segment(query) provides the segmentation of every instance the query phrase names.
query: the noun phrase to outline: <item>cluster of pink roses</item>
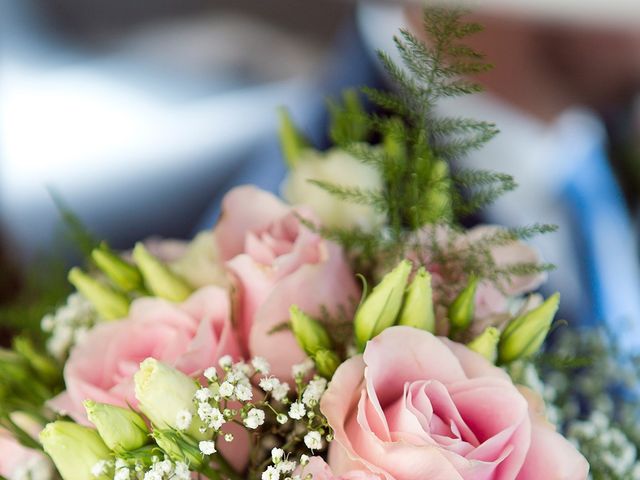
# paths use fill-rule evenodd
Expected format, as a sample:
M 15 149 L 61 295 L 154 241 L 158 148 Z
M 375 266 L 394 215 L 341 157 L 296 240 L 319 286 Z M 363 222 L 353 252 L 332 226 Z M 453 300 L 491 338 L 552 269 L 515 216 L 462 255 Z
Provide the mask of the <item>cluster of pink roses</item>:
M 366 479 L 370 478 L 447 480 L 464 479 L 510 479 L 585 480 L 588 468 L 585 459 L 545 422 L 532 393 L 517 389 L 505 373 L 462 345 L 407 327 L 391 327 L 370 342 L 363 355 L 354 356 L 339 367 L 320 406 L 335 433 L 327 463 L 315 456 L 304 471 L 319 479 Z M 52 408 L 88 425 L 83 402 L 88 399 L 113 405 L 137 407 L 132 378 L 142 360 L 152 356 L 196 378 L 225 354 L 236 358 L 265 357 L 275 375 L 284 380 L 291 377 L 291 366 L 306 358 L 290 331 L 278 328 L 288 320 L 290 305 L 295 304 L 311 316 L 320 316 L 323 311 L 353 313 L 361 292 L 341 248 L 308 229 L 299 217 L 315 222 L 313 213 L 304 208 L 292 208 L 270 194 L 248 186 L 230 191 L 224 199 L 221 219 L 214 232 L 218 256 L 231 280 L 231 287 L 212 285 L 201 287 L 180 305 L 158 298 L 141 298 L 133 301 L 127 318 L 97 325 L 72 351 L 63 371 L 67 390 L 49 402 Z M 248 462 L 248 445 L 242 439 L 220 448 L 233 466 L 241 470 Z M 485 308 L 494 290 L 476 300 Z M 522 292 L 538 281 L 514 286 L 513 291 Z

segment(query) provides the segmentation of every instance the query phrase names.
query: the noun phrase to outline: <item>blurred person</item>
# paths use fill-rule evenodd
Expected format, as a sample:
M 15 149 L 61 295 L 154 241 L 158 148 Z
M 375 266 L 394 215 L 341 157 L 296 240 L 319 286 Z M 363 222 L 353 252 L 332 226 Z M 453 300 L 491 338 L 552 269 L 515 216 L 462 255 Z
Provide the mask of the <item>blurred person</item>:
M 631 202 L 626 201 L 608 153 L 611 146 L 605 123 L 626 127 L 611 132 L 628 132 L 633 100 L 640 86 L 640 33 L 635 29 L 595 23 L 583 24 L 553 18 L 553 8 L 545 18 L 524 16 L 494 9 L 490 12 L 475 13 L 472 18 L 485 26 L 485 32 L 470 38 L 471 45 L 486 54 L 489 62 L 496 66 L 492 71 L 476 78 L 486 89 L 485 93 L 444 103 L 440 107 L 445 115 L 462 116 L 495 122 L 502 133 L 478 153 L 462 161 L 468 166 L 508 173 L 520 181 L 520 187 L 502 198 L 484 212 L 483 221 L 515 226 L 544 222 L 558 225 L 559 231 L 533 240 L 545 260 L 558 266 L 549 276 L 548 290 L 562 292 L 562 315 L 578 325 L 606 326 L 619 334 L 624 348 L 640 351 L 640 272 L 637 248 L 638 239 L 631 215 L 638 191 L 635 185 L 626 185 Z M 375 50 L 395 53 L 392 38 L 402 26 L 421 35 L 421 8 L 398 5 L 380 5 L 362 2 L 359 8 L 356 33 L 339 42 L 330 74 L 332 88 L 319 89 L 322 94 L 352 85 L 384 83 L 384 74 L 376 59 Z M 282 177 L 282 160 L 275 142 L 261 151 L 254 160 L 255 170 L 247 163 L 227 187 L 250 181 L 275 192 Z M 321 147 L 327 119 L 320 112 L 323 104 L 316 98 L 314 115 L 295 119 Z M 215 206 L 202 226 L 214 224 L 217 210 Z

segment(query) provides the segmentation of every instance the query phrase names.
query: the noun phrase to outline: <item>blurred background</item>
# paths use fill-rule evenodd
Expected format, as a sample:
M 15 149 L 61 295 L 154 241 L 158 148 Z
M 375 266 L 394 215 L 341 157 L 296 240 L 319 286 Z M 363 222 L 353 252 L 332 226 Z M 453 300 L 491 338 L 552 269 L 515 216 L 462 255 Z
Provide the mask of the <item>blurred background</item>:
M 251 181 L 275 191 L 284 171 L 277 152 L 277 107 L 284 105 L 313 140 L 323 140 L 323 97 L 337 94 L 343 87 L 370 84 L 388 86 L 375 61 L 374 49 L 394 50 L 390 39 L 402 25 L 417 30 L 419 11 L 400 2 L 359 2 L 344 0 L 111 0 L 2 0 L 0 18 L 0 298 L 15 295 L 24 271 L 58 243 L 60 216 L 51 197 L 53 191 L 96 237 L 106 239 L 115 248 L 129 248 L 135 240 L 154 235 L 189 239 L 198 228 L 213 224 L 220 193 L 234 184 Z M 611 281 L 617 270 L 634 265 L 625 295 L 640 302 L 637 248 L 640 119 L 636 92 L 640 91 L 640 4 L 637 0 L 540 2 L 491 0 L 475 17 L 488 28 L 474 46 L 487 53 L 497 70 L 481 79 L 488 93 L 473 100 L 443 106 L 445 112 L 495 121 L 503 132 L 476 161 L 474 166 L 505 171 L 522 179 L 523 188 L 487 213 L 485 220 L 514 225 L 536 221 L 581 227 L 538 244 L 548 260 L 560 265 L 555 283 L 567 286 L 569 303 L 579 303 L 583 286 L 574 281 L 581 269 Z M 576 171 L 600 171 L 576 158 L 589 157 L 594 137 L 607 150 L 607 194 L 592 189 L 590 201 L 579 195 L 578 210 L 561 194 Z M 574 238 L 615 231 L 623 223 L 622 236 L 608 235 L 594 243 L 608 250 L 605 273 L 580 263 Z M 625 211 L 609 218 L 609 224 L 583 216 L 599 198 L 605 211 Z M 612 184 L 617 204 L 606 203 Z

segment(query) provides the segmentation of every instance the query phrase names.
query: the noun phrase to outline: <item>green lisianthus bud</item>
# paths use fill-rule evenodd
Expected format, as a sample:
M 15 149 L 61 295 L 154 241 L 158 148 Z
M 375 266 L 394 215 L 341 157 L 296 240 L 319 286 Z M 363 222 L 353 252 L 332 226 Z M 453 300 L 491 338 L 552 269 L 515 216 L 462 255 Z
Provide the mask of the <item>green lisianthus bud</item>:
M 355 315 L 354 326 L 357 346 L 362 350 L 368 341 L 395 323 L 403 302 L 404 294 L 408 278 L 413 265 L 407 260 L 403 260 L 390 272 L 386 274 L 380 283 L 375 287 L 370 295 L 363 301 Z
M 154 429 L 153 436 L 158 446 L 175 462 L 182 462 L 188 464 L 191 470 L 199 470 L 204 464 L 205 458 L 199 449 L 198 442 L 187 436 L 173 430 Z
M 100 270 L 105 273 L 110 280 L 121 289 L 126 292 L 130 292 L 141 289 L 143 285 L 142 275 L 138 269 L 124 260 L 118 255 L 109 249 L 106 243 L 102 243 L 99 247 L 94 249 L 91 253 L 92 258 Z
M 433 333 L 435 332 L 435 316 L 433 308 L 432 290 L 431 283 L 431 276 L 424 267 L 420 267 L 417 272 L 407 291 L 402 310 L 397 324 L 418 328 Z
M 71 269 L 68 275 L 68 279 L 75 287 L 95 308 L 99 315 L 108 320 L 120 319 L 127 316 L 129 309 L 129 299 L 124 295 L 104 285 L 85 273 L 80 269 L 76 267 Z
M 100 462 L 109 460 L 111 452 L 100 437 L 96 430 L 68 421 L 55 421 L 47 425 L 40 434 L 40 440 L 45 452 L 50 456 L 64 480 L 85 480 L 94 478 L 100 480 L 108 480 L 112 478 L 106 471 L 94 477 L 96 465 Z
M 500 333 L 498 329 L 494 327 L 487 327 L 483 332 L 466 345 L 468 348 L 483 356 L 492 363 L 495 363 L 497 356 L 497 349 L 500 338 Z
M 474 304 L 478 281 L 476 277 L 471 277 L 467 286 L 458 296 L 453 302 L 449 308 L 448 313 L 452 331 L 457 332 L 465 330 L 472 322 L 474 314 Z
M 193 397 L 198 388 L 193 379 L 178 370 L 152 358 L 147 358 L 141 363 L 139 371 L 134 375 L 135 395 L 139 403 L 140 410 L 149 418 L 156 428 L 169 428 L 178 429 L 177 417 L 180 412 L 188 411 L 193 414 Z M 194 438 L 201 439 L 207 438 L 198 430 L 203 424 L 197 415 L 193 415 L 190 426 L 183 431 Z
M 512 320 L 507 326 L 503 332 L 500 341 L 498 349 L 500 363 L 510 363 L 517 359 L 530 357 L 538 351 L 542 345 L 547 335 L 554 317 L 559 307 L 560 293 L 555 293 L 538 307 Z
M 307 315 L 303 312 L 294 304 L 290 309 L 290 321 L 292 330 L 298 343 L 305 352 L 309 355 L 314 355 L 319 349 L 332 349 L 332 344 L 329 335 L 323 326 L 317 321 Z
M 295 167 L 303 151 L 311 147 L 308 141 L 295 126 L 286 108 L 283 107 L 278 110 L 280 123 L 279 130 L 280 143 L 284 158 L 289 168 Z
M 317 373 L 321 376 L 330 380 L 341 363 L 339 358 L 335 352 L 331 350 L 326 350 L 318 350 L 313 357 Z
M 109 448 L 117 453 L 134 450 L 143 446 L 148 443 L 149 437 L 149 431 L 143 419 L 136 413 L 131 410 L 111 405 L 95 402 L 87 399 L 84 404 L 89 419 L 96 427 L 102 439 Z
M 192 292 L 191 287 L 181 278 L 171 271 L 168 267 L 155 257 L 148 252 L 142 243 L 137 243 L 133 251 L 133 258 L 142 273 L 146 287 L 150 292 L 159 297 L 175 302 L 180 302 L 189 297 Z

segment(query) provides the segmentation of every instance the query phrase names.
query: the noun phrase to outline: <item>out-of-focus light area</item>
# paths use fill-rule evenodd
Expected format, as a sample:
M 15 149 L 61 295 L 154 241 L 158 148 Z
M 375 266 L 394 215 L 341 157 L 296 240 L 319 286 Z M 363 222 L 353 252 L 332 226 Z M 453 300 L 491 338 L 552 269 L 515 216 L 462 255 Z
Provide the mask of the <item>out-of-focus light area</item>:
M 300 105 L 321 72 L 336 33 L 353 6 L 339 1 L 303 2 L 288 0 L 235 0 L 231 1 L 169 0 L 162 1 L 4 0 L 0 17 L 0 160 L 0 222 L 8 252 L 22 264 L 53 243 L 59 217 L 47 188 L 56 191 L 93 233 L 122 248 L 151 234 L 183 237 L 189 235 L 210 202 L 213 189 L 267 137 L 276 135 L 276 107 L 285 105 L 301 116 Z

